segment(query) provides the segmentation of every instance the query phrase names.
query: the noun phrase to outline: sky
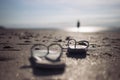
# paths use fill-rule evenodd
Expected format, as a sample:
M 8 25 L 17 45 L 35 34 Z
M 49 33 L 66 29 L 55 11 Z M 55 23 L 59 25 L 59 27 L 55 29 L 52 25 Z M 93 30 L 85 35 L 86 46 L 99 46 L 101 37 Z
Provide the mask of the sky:
M 0 25 L 10 28 L 40 28 L 63 27 L 61 28 L 68 27 L 72 27 L 76 26 L 77 21 L 79 20 L 81 24 L 81 26 L 90 26 L 115 27 L 120 27 L 120 0 L 0 0 Z

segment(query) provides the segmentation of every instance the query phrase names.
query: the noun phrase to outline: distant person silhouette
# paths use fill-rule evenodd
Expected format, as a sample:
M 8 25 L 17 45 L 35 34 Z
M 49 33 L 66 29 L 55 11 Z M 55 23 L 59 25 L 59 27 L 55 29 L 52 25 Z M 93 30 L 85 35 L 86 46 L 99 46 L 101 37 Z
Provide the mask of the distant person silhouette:
M 77 24 L 77 28 L 81 27 L 80 26 L 80 22 L 78 20 Z

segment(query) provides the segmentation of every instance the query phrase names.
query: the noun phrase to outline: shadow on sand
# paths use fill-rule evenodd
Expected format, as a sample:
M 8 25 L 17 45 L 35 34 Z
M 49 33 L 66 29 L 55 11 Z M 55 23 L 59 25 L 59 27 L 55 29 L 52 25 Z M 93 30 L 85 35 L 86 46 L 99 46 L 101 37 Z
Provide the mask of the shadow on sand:
M 21 69 L 32 68 L 33 72 L 34 75 L 37 76 L 47 76 L 54 75 L 63 74 L 65 70 L 65 68 L 58 68 L 60 69 L 56 68 L 51 68 L 53 69 L 49 68 L 46 68 L 48 69 L 44 68 L 36 67 L 34 62 L 32 58 L 29 58 L 30 64 L 32 65 L 28 66 L 22 66 Z
M 12 58 L 2 57 L 0 55 L 0 61 L 7 61 L 14 60 L 16 58 Z

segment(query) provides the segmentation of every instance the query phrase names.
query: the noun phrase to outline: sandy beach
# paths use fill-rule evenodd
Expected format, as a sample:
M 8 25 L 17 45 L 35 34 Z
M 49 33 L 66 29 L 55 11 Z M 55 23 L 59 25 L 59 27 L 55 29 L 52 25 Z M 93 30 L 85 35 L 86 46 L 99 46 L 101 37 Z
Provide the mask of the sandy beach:
M 120 35 L 119 37 L 120 32 L 107 32 L 89 33 L 71 32 L 55 30 L 19 30 L 13 29 L 9 30 L 5 29 L 6 30 L 0 30 L 0 80 L 120 80 Z M 56 71 L 48 70 L 42 70 L 36 69 L 36 70 L 31 67 L 29 59 L 30 55 L 30 50 L 33 45 L 36 44 L 42 43 L 43 44 L 48 45 L 52 43 L 57 43 L 61 44 L 63 48 L 67 48 L 67 38 L 69 38 L 70 37 L 75 39 L 78 41 L 82 40 L 86 40 L 89 41 L 90 45 L 88 49 L 87 54 L 84 58 L 75 58 L 67 57 L 66 52 L 66 50 L 65 49 L 61 58 L 62 59 L 63 59 L 66 65 L 65 70 L 61 71 L 62 70 L 54 70 Z

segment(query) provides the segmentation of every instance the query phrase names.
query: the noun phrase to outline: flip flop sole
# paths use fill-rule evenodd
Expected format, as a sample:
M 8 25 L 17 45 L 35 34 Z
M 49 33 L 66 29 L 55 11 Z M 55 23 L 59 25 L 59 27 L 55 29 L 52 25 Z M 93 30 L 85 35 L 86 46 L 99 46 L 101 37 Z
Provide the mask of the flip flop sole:
M 30 60 L 32 65 L 34 65 L 34 67 L 43 68 L 64 68 L 65 67 L 65 63 L 62 61 L 51 62 L 47 60 L 42 61 L 44 60 L 39 60 L 35 57 L 31 57 Z

